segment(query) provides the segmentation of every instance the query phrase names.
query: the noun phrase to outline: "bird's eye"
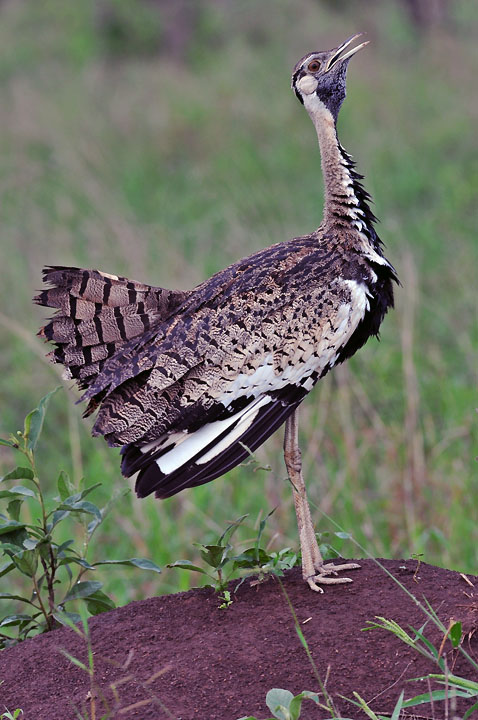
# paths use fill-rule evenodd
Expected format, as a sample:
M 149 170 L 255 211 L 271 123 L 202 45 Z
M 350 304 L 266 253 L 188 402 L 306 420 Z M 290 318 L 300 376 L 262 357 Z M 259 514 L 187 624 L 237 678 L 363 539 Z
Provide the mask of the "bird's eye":
M 317 72 L 320 68 L 321 65 L 319 61 L 317 60 L 312 60 L 308 65 L 308 70 L 311 72 Z

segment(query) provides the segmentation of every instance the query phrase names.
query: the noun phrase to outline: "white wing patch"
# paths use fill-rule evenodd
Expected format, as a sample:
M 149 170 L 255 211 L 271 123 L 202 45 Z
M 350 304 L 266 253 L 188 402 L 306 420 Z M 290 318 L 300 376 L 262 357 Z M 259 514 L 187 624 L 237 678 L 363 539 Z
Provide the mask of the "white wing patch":
M 203 455 L 196 461 L 198 465 L 207 463 L 230 446 L 251 426 L 261 407 L 269 403 L 272 399 L 266 395 L 258 402 L 254 402 L 253 405 L 247 408 L 237 415 L 243 414 L 236 426 L 220 441 L 216 445 Z
M 196 462 L 206 462 L 234 442 L 250 426 L 261 407 L 273 400 L 267 396 L 256 400 L 252 404 L 226 419 L 206 424 L 196 431 L 187 435 L 173 448 L 157 459 L 156 462 L 161 472 L 167 475 L 178 469 L 199 453 L 232 425 L 238 422 L 238 427 L 233 429 L 228 435 Z

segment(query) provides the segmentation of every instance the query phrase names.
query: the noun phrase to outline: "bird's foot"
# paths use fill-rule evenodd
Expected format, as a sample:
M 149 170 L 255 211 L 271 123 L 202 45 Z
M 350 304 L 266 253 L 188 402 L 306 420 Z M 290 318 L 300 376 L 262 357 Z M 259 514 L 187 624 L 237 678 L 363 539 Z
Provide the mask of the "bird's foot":
M 337 577 L 339 572 L 344 571 L 359 569 L 360 565 L 356 563 L 346 563 L 338 565 L 330 563 L 318 565 L 316 568 L 317 574 L 312 575 L 304 578 L 311 589 L 322 594 L 324 591 L 317 583 L 333 585 L 331 584 L 343 584 L 353 582 L 352 578 L 342 577 Z

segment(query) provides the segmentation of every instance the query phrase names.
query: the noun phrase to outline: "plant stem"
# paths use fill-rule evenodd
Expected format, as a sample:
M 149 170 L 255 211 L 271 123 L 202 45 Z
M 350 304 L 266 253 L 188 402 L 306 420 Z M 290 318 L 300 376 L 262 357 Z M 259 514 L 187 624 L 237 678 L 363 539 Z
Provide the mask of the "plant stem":
M 41 610 L 45 618 L 48 630 L 52 629 L 51 617 L 48 613 L 43 603 L 40 593 L 40 589 L 37 582 L 36 575 L 33 575 L 32 579 L 35 590 Z
M 55 609 L 55 604 L 54 581 L 56 570 L 56 562 L 51 540 L 48 540 L 49 564 L 40 556 L 41 561 L 44 571 L 47 585 L 49 606 L 50 613 L 47 614 L 40 596 L 40 590 L 36 582 L 36 578 L 33 579 L 42 611 L 45 615 L 48 628 L 51 629 L 51 618 Z M 46 508 L 40 483 L 36 468 L 35 460 L 33 451 L 26 449 L 25 453 L 34 474 L 33 481 L 37 489 L 42 513 L 42 529 L 45 538 L 48 537 L 47 516 Z

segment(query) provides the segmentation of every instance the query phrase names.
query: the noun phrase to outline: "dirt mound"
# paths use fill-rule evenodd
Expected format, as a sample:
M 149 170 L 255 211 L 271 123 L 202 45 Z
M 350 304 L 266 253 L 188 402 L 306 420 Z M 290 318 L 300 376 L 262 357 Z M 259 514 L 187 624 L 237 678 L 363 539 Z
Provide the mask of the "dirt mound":
M 292 614 L 277 580 L 271 579 L 257 586 L 244 581 L 228 609 L 219 609 L 220 599 L 209 588 L 149 599 L 98 616 L 89 621 L 95 668 L 93 693 L 106 698 L 114 718 L 198 720 L 233 720 L 249 714 L 270 718 L 264 699 L 267 691 L 273 687 L 289 688 L 294 694 L 304 689 L 319 691 L 313 671 L 296 633 Z M 344 699 L 357 690 L 377 712 L 390 711 L 404 687 L 407 698 L 426 690 L 426 686 L 406 681 L 437 669 L 385 630 L 360 631 L 378 615 L 418 628 L 426 621 L 420 609 L 373 561 L 361 560 L 362 569 L 353 573 L 353 585 L 327 587 L 322 595 L 314 594 L 301 582 L 299 569 L 288 572 L 283 582 L 321 676 L 344 717 L 366 717 Z M 0 653 L 0 708 L 23 708 L 25 720 L 68 720 L 76 717 L 74 707 L 91 712 L 91 687 L 88 675 L 59 652 L 62 648 L 86 664 L 86 645 L 71 629 L 62 629 L 37 637 Z M 422 564 L 415 578 L 417 561 L 383 561 L 384 566 L 420 600 L 427 598 L 446 626 L 450 618 L 462 620 L 466 631 L 478 625 L 478 578 L 471 577 L 475 590 L 457 573 Z M 447 641 L 448 661 L 457 674 L 471 671 L 461 657 L 456 657 Z M 303 720 L 330 717 L 309 701 L 303 703 Z M 444 718 L 443 708 L 422 705 L 416 718 Z M 426 635 L 439 646 L 440 633 L 429 624 Z M 478 658 L 478 632 L 467 645 Z M 105 709 L 98 699 L 96 717 Z

